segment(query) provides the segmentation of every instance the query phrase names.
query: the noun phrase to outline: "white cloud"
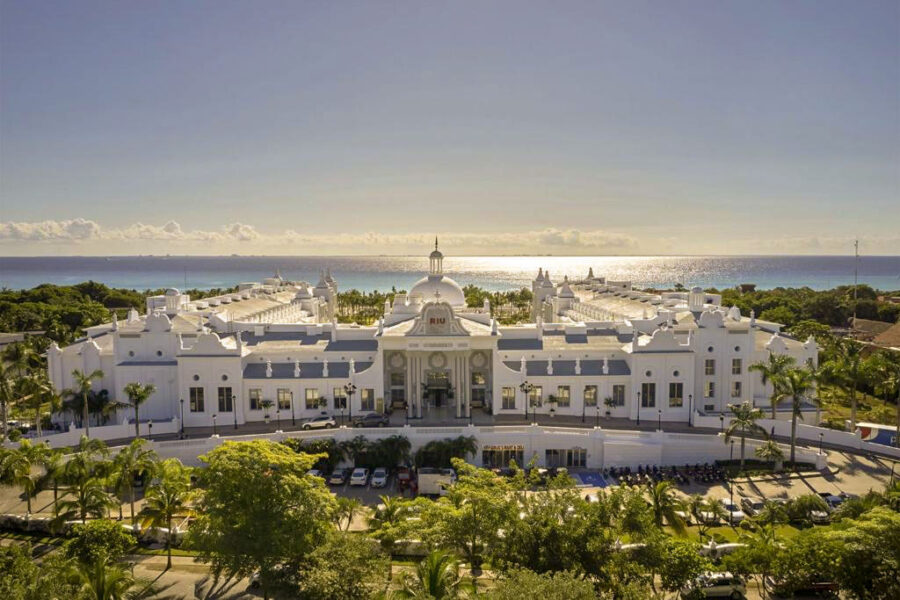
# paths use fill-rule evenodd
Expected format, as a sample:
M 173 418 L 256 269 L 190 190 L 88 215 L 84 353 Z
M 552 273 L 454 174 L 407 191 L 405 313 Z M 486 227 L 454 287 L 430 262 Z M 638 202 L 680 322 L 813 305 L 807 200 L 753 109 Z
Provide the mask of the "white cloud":
M 35 241 L 70 240 L 74 241 L 100 238 L 101 226 L 94 221 L 80 218 L 70 220 L 31 222 L 0 222 L 0 240 Z

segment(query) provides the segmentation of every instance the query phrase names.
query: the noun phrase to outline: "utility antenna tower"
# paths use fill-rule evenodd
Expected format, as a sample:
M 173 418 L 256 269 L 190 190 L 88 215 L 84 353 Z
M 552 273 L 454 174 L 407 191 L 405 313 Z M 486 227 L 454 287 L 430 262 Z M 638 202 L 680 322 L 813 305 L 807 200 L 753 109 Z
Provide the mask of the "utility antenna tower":
M 851 332 L 855 327 L 855 323 L 857 316 L 857 299 L 858 277 L 859 251 L 859 241 L 857 238 L 854 243 L 855 250 L 854 271 L 854 293 L 853 297 L 854 301 L 853 306 L 853 321 L 851 324 Z

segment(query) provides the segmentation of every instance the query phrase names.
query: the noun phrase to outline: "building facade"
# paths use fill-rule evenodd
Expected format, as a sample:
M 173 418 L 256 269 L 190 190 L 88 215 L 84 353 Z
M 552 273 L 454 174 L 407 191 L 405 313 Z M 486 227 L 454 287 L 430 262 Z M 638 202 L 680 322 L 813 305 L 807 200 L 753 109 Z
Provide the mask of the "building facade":
M 236 293 L 195 301 L 174 289 L 148 300 L 145 315 L 132 310 L 126 319 L 90 328 L 85 338 L 67 347 L 51 346 L 47 354 L 50 379 L 59 390 L 73 387 L 72 371 L 102 370 L 104 376 L 93 385 L 120 402 L 127 402 L 123 387 L 132 382 L 152 383 L 157 390 L 140 409 L 141 420 L 180 420 L 186 428 L 270 421 L 294 422 L 324 413 L 347 417 L 369 412 L 406 412 L 408 419 L 445 424 L 478 415 L 557 415 L 690 422 L 693 414 L 726 412 L 728 404 L 749 401 L 767 408 L 771 390 L 749 366 L 774 354 L 790 354 L 798 364 L 817 363 L 818 350 L 814 340 L 798 341 L 781 332 L 781 325 L 741 316 L 738 309 L 721 307 L 721 297 L 700 290 L 655 294 L 634 290 L 629 282 L 609 281 L 590 272 L 581 280 L 556 283 L 541 269 L 532 284 L 532 322 L 501 327 L 488 304 L 469 308 L 460 285 L 443 273 L 443 256 L 435 243 L 426 275 L 384 307 L 384 315 L 373 327 L 336 323 L 337 283 L 329 272 L 323 272 L 317 285 L 275 277 L 239 285 Z M 134 410 L 122 407 L 116 421 L 132 418 Z M 81 416 L 63 413 L 54 418 L 65 424 Z

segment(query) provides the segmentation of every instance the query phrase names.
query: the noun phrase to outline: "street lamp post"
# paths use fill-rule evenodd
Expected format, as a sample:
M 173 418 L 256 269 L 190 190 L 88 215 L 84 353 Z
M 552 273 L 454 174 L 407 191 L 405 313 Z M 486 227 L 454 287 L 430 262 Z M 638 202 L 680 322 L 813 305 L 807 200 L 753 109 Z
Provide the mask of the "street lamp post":
M 238 397 L 234 396 L 232 400 L 232 404 L 233 422 L 233 427 L 236 431 L 238 427 L 237 418 L 237 412 L 236 408 L 238 401 Z
M 357 387 L 354 383 L 350 382 L 344 386 L 344 390 L 348 399 L 348 418 L 352 423 L 352 398 L 357 389 Z
M 822 449 L 824 434 L 825 433 L 821 432 L 819 434 L 819 455 L 823 454 L 822 453 Z
M 152 429 L 153 423 L 151 418 L 148 422 L 148 440 L 152 442 Z
M 724 431 L 724 415 L 720 415 L 719 420 L 720 418 L 720 433 L 723 433 Z
M 213 424 L 213 428 L 214 430 L 213 435 L 217 435 L 217 414 L 213 414 L 212 416 Z
M 729 478 L 730 497 L 730 501 L 731 519 L 733 522 L 733 508 L 734 504 L 733 501 L 733 497 L 734 487 L 733 478 Z M 734 443 L 735 442 L 733 438 L 730 442 L 730 457 L 729 466 L 730 468 L 733 461 Z
M 181 412 L 180 435 L 181 439 L 185 438 L 184 437 L 184 400 L 182 397 L 180 400 Z
M 276 408 L 276 429 L 279 430 L 281 429 L 280 424 L 280 408 Z
M 295 415 L 293 400 L 293 393 L 291 390 L 290 396 L 291 412 L 291 416 L 292 426 L 296 426 Z
M 693 395 L 689 393 L 689 426 L 693 428 Z
M 661 431 L 661 409 L 658 409 L 658 431 Z
M 526 416 L 526 423 L 528 420 L 528 409 L 531 402 L 530 394 L 535 387 L 526 380 L 519 386 L 524 396 Z

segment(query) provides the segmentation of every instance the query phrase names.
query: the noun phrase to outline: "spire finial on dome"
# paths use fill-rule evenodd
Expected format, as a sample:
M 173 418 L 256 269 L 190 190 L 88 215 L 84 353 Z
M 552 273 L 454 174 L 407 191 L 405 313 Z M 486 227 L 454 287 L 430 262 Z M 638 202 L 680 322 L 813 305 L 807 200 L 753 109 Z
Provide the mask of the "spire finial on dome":
M 438 250 L 438 238 L 436 235 L 435 240 L 435 250 Z

